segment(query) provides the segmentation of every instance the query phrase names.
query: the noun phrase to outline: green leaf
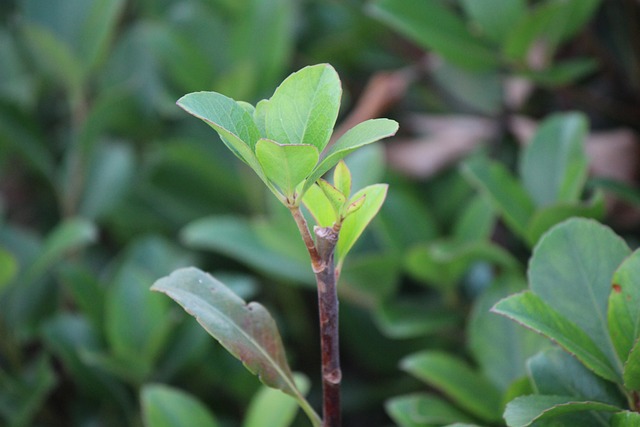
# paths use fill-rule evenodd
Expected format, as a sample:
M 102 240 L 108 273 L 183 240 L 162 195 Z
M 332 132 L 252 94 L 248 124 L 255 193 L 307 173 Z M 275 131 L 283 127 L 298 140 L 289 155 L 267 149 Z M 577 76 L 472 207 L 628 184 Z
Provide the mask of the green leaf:
M 614 414 L 611 419 L 611 427 L 640 427 L 640 413 L 636 412 L 625 411 Z
M 166 294 L 177 302 L 202 325 L 204 329 L 224 346 L 230 353 L 243 362 L 246 368 L 260 379 L 267 386 L 278 389 L 294 397 L 313 421 L 319 419 L 297 388 L 287 361 L 281 338 L 274 320 L 263 306 L 254 302 L 248 304 L 229 290 L 226 286 L 208 274 L 192 267 L 176 270 L 170 275 L 155 282 L 151 289 Z
M 513 23 L 518 21 L 527 11 L 527 4 L 526 0 L 461 0 L 461 3 L 466 13 L 474 22 L 479 28 L 482 33 L 495 42 L 502 42 L 509 32 L 512 31 Z
M 588 401 L 576 401 L 574 397 L 570 396 L 562 396 L 530 395 L 516 398 L 507 405 L 504 415 L 504 417 L 509 427 L 526 427 L 531 425 L 536 422 L 572 413 L 589 411 L 612 412 L 619 411 L 620 408 L 605 403 Z
M 0 296 L 2 293 L 3 288 L 7 285 L 14 279 L 18 272 L 18 263 L 16 258 L 9 251 L 2 247 L 0 247 Z
M 498 60 L 493 52 L 476 38 L 472 34 L 465 24 L 455 13 L 438 1 L 410 0 L 378 0 L 373 3 L 372 11 L 374 15 L 404 35 L 417 42 L 425 48 L 434 50 L 448 61 L 460 67 L 474 71 L 491 69 L 497 66 Z
M 294 399 L 278 390 L 266 387 L 262 387 L 253 398 L 246 413 L 242 426 L 245 427 L 289 427 L 294 420 L 298 407 L 297 403 Z M 300 374 L 294 374 L 294 378 L 297 386 L 304 395 L 308 392 L 310 385 L 309 380 L 304 376 Z
M 623 378 L 625 387 L 628 389 L 636 391 L 640 391 L 640 340 L 638 340 L 633 347 L 630 352 L 624 366 Z
M 337 222 L 337 215 L 333 205 L 325 193 L 317 184 L 315 184 L 307 189 L 303 197 L 303 203 L 313 217 L 317 225 L 321 227 L 328 227 Z
M 465 206 L 460 216 L 456 221 L 452 230 L 453 238 L 459 242 L 485 241 L 489 240 L 493 231 L 496 221 L 495 213 L 489 198 L 482 194 L 473 197 Z
M 333 180 L 334 186 L 348 199 L 350 198 L 352 183 L 351 173 L 349 169 L 344 161 L 340 161 L 336 166 L 334 171 Z
M 637 274 L 640 270 L 640 250 L 637 250 L 620 265 L 613 275 L 608 304 L 608 320 L 609 332 L 620 360 L 624 361 L 629 358 L 629 354 L 640 336 L 640 278 Z
M 61 223 L 48 235 L 41 252 L 27 273 L 29 280 L 32 280 L 45 272 L 49 268 L 66 255 L 87 245 L 94 242 L 97 238 L 98 231 L 93 223 L 81 218 L 70 218 Z
M 531 219 L 527 231 L 527 241 L 532 248 L 546 232 L 555 225 L 565 220 L 575 217 L 591 218 L 598 220 L 604 217 L 606 209 L 604 195 L 602 191 L 596 191 L 588 201 L 581 203 L 558 203 L 536 210 Z
M 459 406 L 469 411 L 483 420 L 491 422 L 500 420 L 501 411 L 501 400 L 500 393 L 487 379 L 475 372 L 463 361 L 450 354 L 434 351 L 425 351 L 408 356 L 401 361 L 402 369 L 440 390 L 449 397 Z
M 283 145 L 292 144 L 314 145 L 320 153 L 326 146 L 333 131 L 339 110 L 342 91 L 339 78 L 335 70 L 329 64 L 320 64 L 303 68 L 287 77 L 276 90 L 266 106 L 265 128 L 267 137 Z
M 597 376 L 582 365 L 576 358 L 557 347 L 552 347 L 537 354 L 527 361 L 526 366 L 532 381 L 536 394 L 549 395 L 562 395 L 573 396 L 575 400 L 588 401 L 596 401 L 624 407 L 625 401 L 616 385 Z
M 588 174 L 588 160 L 584 149 L 584 145 L 588 130 L 588 124 L 584 115 L 577 113 L 565 113 L 551 116 L 543 122 L 530 143 L 525 149 L 520 164 L 520 172 L 524 186 L 529 192 L 537 206 L 542 207 L 559 202 L 578 202 Z
M 375 309 L 375 319 L 381 331 L 390 338 L 399 339 L 416 338 L 454 328 L 461 323 L 460 315 L 443 306 L 442 302 L 431 298 L 427 300 L 414 298 L 407 300 L 398 298 L 384 302 Z
M 322 190 L 337 216 L 341 214 L 346 201 L 345 195 L 339 190 L 328 182 L 323 179 L 317 181 L 318 187 Z
M 183 391 L 169 386 L 158 384 L 148 384 L 143 387 L 141 391 L 141 403 L 143 419 L 145 427 L 218 427 L 219 425 L 215 418 L 209 411 L 206 406 L 194 397 Z
M 239 158 L 247 164 L 264 180 L 266 179 L 254 154 L 255 145 L 261 136 L 260 131 L 247 111 L 234 100 L 216 92 L 196 92 L 185 95 L 176 103 L 187 112 L 209 124 L 220 136 L 225 145 Z
M 389 399 L 385 404 L 386 411 L 394 421 L 402 427 L 418 427 L 428 425 L 441 425 L 458 421 L 471 422 L 471 418 L 463 412 L 447 402 L 435 396 L 422 393 L 415 393 Z
M 493 206 L 503 217 L 507 225 L 518 235 L 525 237 L 527 233 L 527 226 L 534 212 L 534 204 L 530 197 L 522 186 L 502 164 L 480 157 L 468 161 L 463 164 L 462 171 L 467 179 L 490 199 Z
M 505 316 L 529 328 L 550 338 L 576 357 L 590 369 L 597 374 L 606 379 L 618 382 L 620 375 L 612 365 L 605 354 L 583 330 L 554 310 L 539 297 L 530 291 L 526 291 L 509 297 L 502 300 L 493 307 L 492 311 Z
M 292 204 L 295 199 L 294 195 L 296 187 L 308 176 L 316 165 L 319 157 L 318 149 L 312 145 L 294 145 L 296 144 L 283 145 L 267 139 L 260 139 L 257 143 L 255 149 L 258 160 L 267 178 L 280 189 Z
M 467 329 L 468 346 L 483 373 L 502 391 L 506 391 L 515 380 L 522 377 L 526 374 L 525 363 L 530 357 L 545 347 L 546 341 L 543 337 L 519 326 L 514 322 L 490 312 L 490 308 L 501 299 L 509 295 L 523 290 L 526 284 L 520 275 L 506 275 L 497 280 L 478 297 L 473 306 Z
M 388 188 L 388 184 L 375 184 L 364 188 L 354 194 L 352 199 L 357 199 L 363 196 L 366 196 L 363 206 L 353 213 L 346 217 L 342 225 L 339 235 L 339 239 L 336 248 L 336 262 L 337 268 L 341 268 L 346 256 L 367 226 L 377 214 L 385 200 Z
M 372 119 L 360 123 L 349 130 L 343 135 L 323 154 L 320 162 L 309 178 L 305 187 L 312 185 L 315 182 L 347 155 L 359 148 L 395 134 L 398 129 L 398 123 L 392 120 L 386 119 Z
M 596 59 L 585 57 L 587 58 L 578 58 L 562 61 L 558 61 L 544 69 L 540 70 L 528 70 L 521 73 L 523 77 L 536 83 L 541 86 L 549 88 L 556 88 L 568 85 L 580 80 L 597 71 L 600 65 Z
M 549 55 L 552 55 L 558 45 L 563 41 L 569 38 L 579 30 L 589 20 L 602 0 L 569 0 L 563 1 L 547 0 L 536 7 L 533 11 L 523 15 L 522 19 L 513 25 L 513 30 L 506 39 L 503 45 L 503 50 L 506 57 L 513 60 L 524 60 L 534 42 L 540 40 L 544 41 L 549 50 Z
M 626 243 L 610 229 L 592 220 L 582 219 L 572 219 L 556 226 L 540 239 L 530 260 L 528 273 L 531 290 L 551 308 L 583 330 L 607 357 L 609 364 L 616 372 L 617 379 L 622 372 L 622 363 L 615 350 L 610 336 L 607 318 L 607 310 L 609 295 L 611 291 L 611 278 L 620 264 L 631 253 Z
M 310 284 L 315 283 L 313 275 L 308 266 L 308 259 L 294 257 L 280 250 L 275 250 L 269 241 L 261 238 L 258 232 L 256 223 L 241 218 L 220 216 L 201 218 L 189 224 L 181 231 L 181 239 L 187 246 L 192 248 L 212 250 L 234 258 L 254 268 L 278 277 Z M 300 242 L 299 248 L 304 256 L 304 247 L 299 236 L 295 236 Z M 282 268 L 285 264 L 288 268 Z

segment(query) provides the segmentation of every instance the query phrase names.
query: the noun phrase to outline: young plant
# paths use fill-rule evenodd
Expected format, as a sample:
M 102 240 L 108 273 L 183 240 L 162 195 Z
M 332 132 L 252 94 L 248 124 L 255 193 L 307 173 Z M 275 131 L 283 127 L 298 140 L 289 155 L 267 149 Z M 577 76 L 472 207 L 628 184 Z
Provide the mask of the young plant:
M 341 159 L 358 148 L 394 134 L 399 126 L 395 121 L 384 119 L 369 120 L 355 126 L 330 146 L 329 142 L 339 111 L 341 96 L 341 85 L 337 72 L 329 65 L 321 64 L 304 68 L 285 79 L 270 99 L 260 101 L 255 107 L 245 102 L 237 101 L 215 92 L 197 92 L 186 95 L 177 102 L 180 107 L 209 124 L 219 135 L 221 140 L 235 155 L 252 169 L 281 203 L 289 209 L 307 249 L 317 284 L 322 355 L 323 405 L 323 420 L 318 416 L 296 386 L 285 356 L 284 348 L 274 321 L 264 307 L 254 302 L 247 304 L 212 276 L 194 268 L 181 269 L 155 283 L 151 289 L 168 294 L 200 322 L 202 326 L 266 385 L 278 389 L 294 397 L 315 426 L 336 427 L 340 425 L 340 394 L 341 372 L 339 358 L 337 280 L 345 256 L 385 201 L 387 184 L 371 185 L 352 194 L 350 171 Z M 301 209 L 303 203 L 317 222 L 311 233 Z M 333 184 L 320 178 L 334 167 Z

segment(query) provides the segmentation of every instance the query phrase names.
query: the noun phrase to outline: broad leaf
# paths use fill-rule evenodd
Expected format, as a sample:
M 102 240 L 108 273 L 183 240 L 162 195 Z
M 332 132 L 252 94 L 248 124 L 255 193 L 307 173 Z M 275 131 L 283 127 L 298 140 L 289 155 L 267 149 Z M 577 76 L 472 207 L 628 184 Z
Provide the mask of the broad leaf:
M 592 371 L 606 379 L 613 381 L 619 381 L 620 375 L 611 364 L 607 357 L 588 335 L 575 324 L 555 311 L 540 298 L 529 291 L 508 297 L 497 303 L 491 310 L 497 313 L 504 315 L 531 329 L 544 335 L 556 342 L 580 360 Z
M 517 397 L 507 405 L 504 415 L 504 417 L 509 427 L 527 427 L 536 422 L 568 414 L 588 411 L 615 412 L 621 410 L 618 407 L 600 402 L 586 401 L 577 401 L 573 396 L 535 395 Z
M 467 179 L 490 199 L 493 206 L 503 217 L 507 225 L 518 235 L 525 237 L 527 233 L 527 226 L 534 212 L 534 204 L 530 197 L 522 186 L 502 164 L 479 157 L 464 163 L 462 170 Z
M 339 235 L 339 239 L 336 248 L 336 265 L 340 268 L 346 256 L 365 229 L 379 211 L 386 197 L 388 185 L 384 184 L 375 184 L 364 188 L 354 194 L 351 198 L 355 200 L 363 196 L 366 196 L 363 206 L 346 218 L 343 223 Z
M 465 23 L 451 10 L 438 1 L 410 0 L 378 0 L 373 3 L 372 13 L 404 35 L 417 42 L 427 49 L 432 49 L 453 64 L 474 71 L 491 69 L 497 66 L 498 62 L 497 58 L 491 50 L 472 35 Z
M 243 427 L 289 427 L 295 418 L 298 407 L 297 402 L 292 397 L 277 390 L 263 386 L 256 394 L 253 398 L 248 408 L 242 424 Z M 309 380 L 304 376 L 300 374 L 294 374 L 297 386 L 304 395 L 308 392 L 310 385 Z
M 435 396 L 422 393 L 416 393 L 414 394 L 396 397 L 389 399 L 385 404 L 386 411 L 390 415 L 392 419 L 402 427 L 416 427 L 428 425 L 440 425 L 460 421 L 469 422 L 473 421 L 469 416 L 449 403 Z
M 627 389 L 636 391 L 640 391 L 640 339 L 635 344 L 628 356 L 628 358 L 624 366 L 624 370 L 623 374 L 624 384 Z
M 339 78 L 335 70 L 329 64 L 321 64 L 306 67 L 288 76 L 276 90 L 266 106 L 265 127 L 267 137 L 281 144 L 297 144 L 314 145 L 320 153 L 327 144 L 331 135 L 338 115 L 342 90 Z
M 622 372 L 622 363 L 615 350 L 610 336 L 607 318 L 607 310 L 609 295 L 611 291 L 611 278 L 623 259 L 629 255 L 630 251 L 625 242 L 610 229 L 594 221 L 585 219 L 571 219 L 555 227 L 542 237 L 535 249 L 529 264 L 528 276 L 531 290 L 553 310 L 582 329 L 605 355 L 616 372 L 617 379 Z
M 493 41 L 502 42 L 507 35 L 513 28 L 513 24 L 519 20 L 527 11 L 527 4 L 526 0 L 462 0 L 461 3 L 467 14 L 479 28 L 481 32 Z
M 588 129 L 587 119 L 582 115 L 577 113 L 568 113 L 551 116 L 543 122 L 530 143 L 525 149 L 520 164 L 520 172 L 524 186 L 532 197 L 538 207 L 551 205 L 558 202 L 575 202 L 579 199 L 587 177 L 588 167 L 588 161 L 584 148 L 584 144 Z
M 309 186 L 315 182 L 334 166 L 342 159 L 357 149 L 363 146 L 393 135 L 398 131 L 398 123 L 392 120 L 386 119 L 372 119 L 361 123 L 348 130 L 334 145 L 329 148 L 327 152 L 323 154 L 320 163 L 311 175 L 305 187 Z
M 151 289 L 166 294 L 177 302 L 202 325 L 205 330 L 215 338 L 232 354 L 236 357 L 267 386 L 278 389 L 299 399 L 303 399 L 295 384 L 291 371 L 287 362 L 283 345 L 274 320 L 263 306 L 254 302 L 248 304 L 229 290 L 226 286 L 208 274 L 192 267 L 176 270 L 170 275 L 155 282 Z
M 432 298 L 428 300 L 413 298 L 404 300 L 398 298 L 384 302 L 375 309 L 375 319 L 381 331 L 387 336 L 396 339 L 416 338 L 454 328 L 461 323 L 461 318 L 457 313 L 443 306 L 441 301 Z
M 267 178 L 280 189 L 285 196 L 292 202 L 294 201 L 294 195 L 296 187 L 308 176 L 316 165 L 319 157 L 318 149 L 312 145 L 298 145 L 294 144 L 284 145 L 278 143 L 267 139 L 260 139 L 257 143 L 255 149 L 258 160 Z
M 526 375 L 525 364 L 528 358 L 545 347 L 545 339 L 539 335 L 522 327 L 511 320 L 498 316 L 490 312 L 490 308 L 498 301 L 506 296 L 523 290 L 526 284 L 520 275 L 505 275 L 505 277 L 495 282 L 476 299 L 469 321 L 467 330 L 468 346 L 482 371 L 500 390 L 505 391 L 517 379 Z
M 596 401 L 619 406 L 624 406 L 625 401 L 616 385 L 597 376 L 591 372 L 574 357 L 557 347 L 552 347 L 535 355 L 527 361 L 526 366 L 537 395 L 538 394 L 549 395 L 562 395 L 573 396 L 575 400 Z
M 143 419 L 145 427 L 218 427 L 219 425 L 215 418 L 209 411 L 205 405 L 192 396 L 181 390 L 167 386 L 158 384 L 150 384 L 144 386 L 141 391 L 141 403 Z
M 593 195 L 590 200 L 582 203 L 560 203 L 552 205 L 536 210 L 529 222 L 527 230 L 527 241 L 532 248 L 546 232 L 555 225 L 563 221 L 573 217 L 591 218 L 599 220 L 604 217 L 606 209 L 604 195 L 603 191 L 596 191 Z
M 628 411 L 624 411 L 614 414 L 611 419 L 611 427 L 636 427 L 640 426 L 640 413 Z
M 260 131 L 249 113 L 234 100 L 216 92 L 195 92 L 186 95 L 178 100 L 177 104 L 187 112 L 209 124 L 220 136 L 225 145 L 239 158 L 247 164 L 264 180 L 265 179 L 253 150 L 261 136 Z
M 613 276 L 608 306 L 608 321 L 609 331 L 618 355 L 622 361 L 626 361 L 632 348 L 640 336 L 640 277 L 638 273 L 640 269 L 640 250 L 636 251 L 621 264 Z
M 501 400 L 500 393 L 486 378 L 475 372 L 463 361 L 450 354 L 433 351 L 426 351 L 405 357 L 401 363 L 401 368 L 439 390 L 449 397 L 459 406 L 467 410 L 486 421 L 499 421 L 501 413 Z

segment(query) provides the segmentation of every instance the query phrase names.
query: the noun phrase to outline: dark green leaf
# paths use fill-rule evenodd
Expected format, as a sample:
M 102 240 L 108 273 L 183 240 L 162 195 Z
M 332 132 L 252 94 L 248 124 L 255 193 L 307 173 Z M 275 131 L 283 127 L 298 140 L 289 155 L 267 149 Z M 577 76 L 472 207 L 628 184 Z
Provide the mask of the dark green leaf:
M 279 389 L 294 397 L 312 419 L 317 417 L 297 388 L 287 361 L 281 339 L 274 320 L 263 306 L 254 302 L 248 304 L 234 294 L 223 284 L 211 276 L 194 268 L 187 268 L 174 271 L 171 275 L 159 280 L 152 286 L 152 290 L 165 293 L 177 302 L 189 313 L 195 317 L 202 326 L 232 354 L 236 357 L 267 386 Z
M 623 378 L 625 387 L 628 389 L 636 391 L 640 391 L 640 340 L 635 342 L 635 344 L 629 354 L 626 362 L 624 366 Z
M 395 29 L 428 49 L 432 49 L 455 65 L 474 71 L 491 69 L 497 66 L 498 59 L 490 49 L 473 36 L 465 24 L 455 13 L 438 1 L 408 0 L 379 0 L 373 3 L 372 13 Z
M 571 219 L 555 227 L 542 237 L 534 250 L 529 266 L 529 279 L 531 290 L 554 311 L 583 330 L 603 353 L 616 373 L 615 377 L 605 377 L 612 380 L 620 377 L 622 370 L 622 363 L 615 350 L 610 336 L 607 318 L 607 308 L 613 274 L 621 263 L 630 253 L 626 243 L 610 229 L 592 220 L 582 219 Z
M 616 381 L 620 379 L 620 375 L 616 370 L 603 352 L 587 334 L 574 323 L 555 311 L 540 298 L 529 290 L 509 297 L 500 301 L 493 307 L 492 311 L 506 316 L 529 328 L 546 336 L 556 342 L 576 357 L 590 369 L 597 374 L 606 379 Z
M 578 202 L 586 181 L 588 169 L 588 160 L 584 149 L 584 145 L 588 130 L 587 120 L 583 115 L 576 113 L 565 113 L 552 116 L 543 122 L 530 143 L 525 149 L 520 164 L 520 173 L 524 185 L 538 207 L 542 207 L 561 202 Z
M 501 413 L 501 397 L 497 389 L 485 378 L 471 369 L 466 363 L 450 354 L 433 351 L 426 351 L 409 356 L 402 360 L 401 367 L 413 375 L 440 390 L 449 397 L 459 406 L 467 410 L 486 421 L 499 421 Z
M 192 396 L 183 391 L 168 386 L 157 384 L 149 384 L 142 388 L 140 397 L 142 409 L 143 419 L 145 427 L 218 427 L 219 425 L 215 418 L 209 411 L 205 405 Z
M 467 179 L 490 199 L 493 206 L 503 217 L 507 225 L 518 235 L 525 237 L 527 233 L 527 226 L 534 212 L 534 204 L 530 197 L 522 186 L 502 164 L 479 157 L 464 163 L 462 171 Z
M 608 325 L 610 335 L 620 360 L 625 361 L 629 358 L 629 354 L 640 336 L 640 278 L 637 274 L 640 270 L 640 251 L 636 251 L 631 255 L 616 270 L 611 282 L 611 290 L 608 303 Z
M 587 401 L 577 401 L 573 396 L 557 396 L 531 395 L 517 398 L 508 404 L 505 411 L 504 417 L 509 427 L 527 427 L 538 421 L 552 418 L 567 414 L 588 411 L 613 412 L 618 411 L 620 408 L 604 403 Z
M 611 427 L 636 427 L 640 426 L 640 413 L 636 412 L 625 411 L 614 414 L 611 419 Z
M 496 42 L 502 42 L 507 35 L 512 30 L 514 22 L 517 22 L 527 11 L 527 4 L 526 0 L 462 0 L 461 3 L 467 14 L 487 37 Z
M 418 299 L 403 300 L 397 299 L 383 303 L 375 309 L 375 320 L 384 334 L 392 338 L 398 339 L 415 338 L 450 329 L 461 323 L 461 319 L 455 312 L 442 306 L 442 301 Z
M 452 405 L 441 399 L 431 395 L 419 393 L 408 395 L 391 398 L 385 404 L 386 410 L 394 421 L 402 427 L 419 427 L 429 425 L 441 425 L 458 421 L 471 422 L 472 420 L 469 416 Z

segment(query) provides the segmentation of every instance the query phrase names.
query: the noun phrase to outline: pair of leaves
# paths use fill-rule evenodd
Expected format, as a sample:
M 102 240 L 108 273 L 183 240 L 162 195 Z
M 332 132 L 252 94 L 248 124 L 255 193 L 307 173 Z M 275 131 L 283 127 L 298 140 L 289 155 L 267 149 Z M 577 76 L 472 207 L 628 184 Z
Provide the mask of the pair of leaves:
M 493 206 L 502 216 L 506 224 L 518 235 L 533 247 L 542 234 L 553 225 L 573 216 L 600 218 L 604 212 L 604 202 L 602 194 L 597 192 L 590 201 L 581 204 L 580 199 L 587 177 L 588 162 L 584 149 L 584 142 L 587 132 L 587 122 L 583 115 L 575 113 L 554 115 L 543 122 L 530 143 L 523 152 L 519 165 L 521 183 L 502 165 L 482 158 L 474 158 L 463 165 L 463 172 L 469 181 L 490 199 Z
M 152 286 L 152 290 L 165 293 L 179 304 L 201 324 L 205 330 L 217 340 L 233 355 L 243 362 L 249 371 L 258 376 L 265 385 L 280 390 L 296 399 L 301 407 L 309 417 L 315 427 L 320 425 L 320 420 L 296 385 L 293 375 L 286 359 L 284 347 L 274 320 L 263 306 L 254 302 L 248 304 L 215 278 L 195 268 L 183 268 L 175 271 L 170 275 L 159 280 Z
M 339 111 L 342 90 L 339 78 L 335 70 L 328 63 L 305 67 L 286 78 L 276 90 L 270 99 L 261 101 L 255 106 L 234 100 L 216 92 L 197 92 L 186 95 L 178 101 L 178 105 L 191 114 L 203 120 L 216 130 L 225 144 L 235 155 L 252 168 L 278 198 L 286 204 L 297 205 L 302 194 L 318 179 L 347 155 L 359 147 L 392 135 L 397 131 L 397 122 L 385 119 L 368 120 L 351 129 L 326 151 Z M 305 182 L 302 188 L 297 187 Z

